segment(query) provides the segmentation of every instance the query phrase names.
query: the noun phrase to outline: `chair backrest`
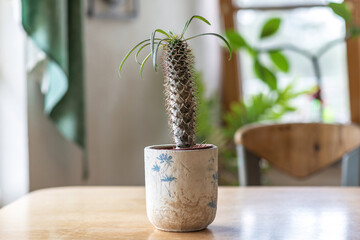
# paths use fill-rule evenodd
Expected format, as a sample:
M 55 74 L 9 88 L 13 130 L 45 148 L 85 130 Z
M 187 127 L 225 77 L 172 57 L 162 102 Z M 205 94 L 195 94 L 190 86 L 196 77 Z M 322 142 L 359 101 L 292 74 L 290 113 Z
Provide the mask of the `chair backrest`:
M 291 124 L 259 125 L 249 125 L 238 130 L 235 135 L 235 144 L 242 145 L 247 150 L 260 157 L 265 159 L 271 164 L 288 174 L 297 177 L 306 177 L 339 160 L 345 154 L 360 146 L 360 128 L 355 125 L 325 124 L 321 123 L 293 123 Z

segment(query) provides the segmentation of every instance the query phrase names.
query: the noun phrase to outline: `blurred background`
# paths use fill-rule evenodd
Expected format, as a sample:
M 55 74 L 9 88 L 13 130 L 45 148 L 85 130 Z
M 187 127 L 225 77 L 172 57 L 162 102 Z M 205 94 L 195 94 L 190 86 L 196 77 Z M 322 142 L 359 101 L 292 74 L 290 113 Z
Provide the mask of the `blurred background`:
M 84 0 L 80 1 L 0 0 L 0 206 L 8 203 L 29 191 L 50 187 L 76 185 L 144 185 L 143 150 L 145 146 L 172 142 L 168 130 L 163 95 L 162 71 L 154 72 L 150 63 L 145 66 L 142 80 L 139 74 L 139 65 L 131 59 L 125 63 L 120 79 L 118 75 L 119 64 L 128 51 L 138 42 L 149 37 L 156 27 L 180 33 L 187 19 L 194 15 L 201 15 L 213 23 L 210 27 L 199 21 L 194 21 L 187 32 L 187 37 L 204 32 L 215 32 L 226 36 L 233 47 L 234 55 L 231 61 L 227 61 L 228 52 L 217 38 L 206 37 L 193 40 L 190 44 L 196 58 L 196 72 L 200 102 L 198 124 L 198 143 L 212 143 L 219 146 L 219 182 L 223 185 L 238 185 L 235 145 L 232 140 L 236 130 L 247 124 L 257 122 L 320 122 L 337 123 L 360 122 L 359 94 L 359 42 L 356 38 L 360 30 L 353 23 L 360 19 L 359 1 L 352 0 L 346 1 L 351 16 L 351 24 L 339 5 L 329 6 L 329 2 L 318 0 L 298 0 L 289 2 L 284 0 L 201 0 L 197 1 L 153 0 Z M 340 185 L 340 168 L 337 164 L 306 180 L 293 180 L 262 162 L 266 185 Z

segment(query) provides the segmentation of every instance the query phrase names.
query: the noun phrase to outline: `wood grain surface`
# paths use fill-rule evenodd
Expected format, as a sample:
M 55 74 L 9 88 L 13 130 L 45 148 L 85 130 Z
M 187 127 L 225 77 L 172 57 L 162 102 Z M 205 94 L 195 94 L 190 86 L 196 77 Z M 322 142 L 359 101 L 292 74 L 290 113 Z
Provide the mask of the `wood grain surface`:
M 7 206 L 0 210 L 0 239 L 8 240 L 17 239 L 21 240 L 32 239 L 40 240 L 45 239 L 156 239 L 160 240 L 179 239 L 246 239 L 302 240 L 307 239 L 317 240 L 322 239 L 327 240 L 360 239 L 360 188 L 319 188 L 315 187 L 305 188 L 301 187 L 287 188 L 254 187 L 250 188 L 228 187 L 220 187 L 219 192 L 218 212 L 215 221 L 206 230 L 192 233 L 171 233 L 155 230 L 147 219 L 145 207 L 145 189 L 141 187 L 65 187 L 36 191 Z
M 235 144 L 241 144 L 248 150 L 256 155 L 265 159 L 272 165 L 292 176 L 299 177 L 306 177 L 338 161 L 343 155 L 360 146 L 360 127 L 353 125 L 330 124 L 316 123 L 293 123 L 291 124 L 255 125 L 247 126 L 238 130 L 235 135 Z

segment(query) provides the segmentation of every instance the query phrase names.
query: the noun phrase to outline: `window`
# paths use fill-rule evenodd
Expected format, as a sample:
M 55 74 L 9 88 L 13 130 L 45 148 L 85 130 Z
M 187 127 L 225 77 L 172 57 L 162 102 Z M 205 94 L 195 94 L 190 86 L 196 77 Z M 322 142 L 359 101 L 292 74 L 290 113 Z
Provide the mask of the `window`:
M 345 33 L 345 25 L 342 19 L 337 16 L 328 7 L 321 7 L 326 3 L 323 1 L 292 1 L 290 6 L 287 1 L 279 0 L 238 0 L 236 3 L 239 7 L 235 14 L 235 23 L 238 31 L 253 45 L 259 47 L 268 47 L 277 46 L 285 44 L 291 44 L 306 50 L 312 53 L 316 52 L 330 41 L 344 37 Z M 322 76 L 322 91 L 324 106 L 325 121 L 333 122 L 346 122 L 350 121 L 348 83 L 346 53 L 346 48 L 345 41 L 333 47 L 323 55 L 319 59 Z M 287 51 L 284 53 L 288 56 L 291 66 L 289 74 L 278 74 L 278 78 L 280 87 L 295 81 L 296 90 L 305 90 L 317 85 L 313 67 L 310 60 L 294 52 Z M 240 56 L 242 86 L 245 99 L 250 95 L 261 91 L 264 87 L 260 81 L 256 81 L 253 72 L 252 62 L 247 54 L 242 52 Z M 288 116 L 285 121 L 314 121 L 318 120 L 318 116 L 317 111 L 312 103 L 310 96 L 303 96 L 294 103 L 298 108 L 297 112 Z M 281 27 L 276 35 L 266 40 L 260 41 L 258 37 L 264 22 L 271 17 L 280 17 L 282 21 Z M 302 5 L 308 7 L 298 7 Z

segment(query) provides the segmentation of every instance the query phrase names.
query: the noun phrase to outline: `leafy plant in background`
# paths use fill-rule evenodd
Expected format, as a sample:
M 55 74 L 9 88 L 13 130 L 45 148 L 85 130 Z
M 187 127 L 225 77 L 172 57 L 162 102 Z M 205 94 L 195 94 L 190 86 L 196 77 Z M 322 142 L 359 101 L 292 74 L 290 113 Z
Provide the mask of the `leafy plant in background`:
M 277 90 L 276 74 L 260 60 L 262 55 L 267 55 L 275 67 L 279 70 L 286 73 L 289 71 L 289 62 L 283 51 L 291 51 L 301 55 L 310 61 L 315 75 L 317 90 L 313 97 L 320 103 L 319 120 L 320 122 L 323 118 L 323 112 L 321 88 L 322 84 L 322 74 L 319 62 L 320 58 L 329 50 L 336 45 L 343 42 L 352 37 L 360 35 L 360 29 L 353 21 L 351 14 L 350 6 L 346 3 L 331 3 L 328 4 L 334 13 L 343 18 L 346 24 L 346 33 L 344 37 L 330 41 L 323 46 L 316 52 L 312 53 L 307 50 L 291 44 L 286 44 L 263 48 L 250 45 L 241 34 L 232 30 L 227 31 L 226 35 L 230 42 L 234 50 L 245 50 L 249 53 L 253 60 L 253 68 L 256 76 L 269 86 L 270 90 Z M 275 34 L 281 26 L 281 18 L 270 18 L 264 25 L 260 34 L 260 39 L 265 40 Z
M 233 31 L 228 31 L 227 36 L 234 50 L 241 50 L 245 49 L 253 58 L 254 62 L 254 72 L 259 79 L 264 82 L 268 90 L 251 96 L 250 99 L 233 103 L 229 112 L 224 113 L 224 118 L 221 120 L 221 111 L 218 98 L 214 94 L 207 98 L 205 96 L 205 87 L 200 74 L 196 74 L 196 79 L 198 90 L 199 105 L 197 134 L 198 142 L 211 142 L 219 146 L 219 172 L 220 170 L 219 181 L 222 184 L 237 184 L 237 175 L 236 154 L 235 147 L 233 143 L 233 137 L 236 131 L 241 127 L 247 124 L 272 120 L 279 120 L 286 114 L 297 110 L 291 104 L 292 100 L 301 95 L 307 93 L 307 91 L 302 91 L 296 92 L 292 83 L 284 88 L 278 88 L 278 81 L 276 77 L 276 70 L 266 67 L 261 61 L 257 52 L 240 34 Z M 288 72 L 290 68 L 290 64 L 285 55 L 278 51 L 268 53 L 277 69 L 284 72 Z M 275 34 L 280 26 L 280 19 L 271 19 L 263 25 L 260 37 L 265 38 Z M 222 126 L 222 120 L 226 122 Z
M 296 108 L 291 105 L 292 100 L 303 94 L 308 93 L 308 91 L 294 91 L 294 84 L 290 84 L 284 88 L 279 88 L 276 72 L 281 71 L 287 73 L 290 69 L 290 63 L 284 54 L 278 49 L 267 52 L 268 56 L 272 60 L 273 66 L 269 68 L 263 64 L 260 58 L 260 54 L 264 54 L 248 43 L 239 33 L 232 31 L 227 31 L 227 36 L 231 45 L 234 50 L 244 50 L 253 58 L 253 69 L 256 76 L 263 82 L 267 88 L 267 91 L 252 95 L 249 99 L 239 101 L 232 104 L 229 112 L 224 113 L 224 119 L 216 119 L 214 113 L 221 111 L 220 106 L 215 104 L 219 100 L 213 96 L 205 100 L 203 85 L 200 78 L 198 79 L 199 93 L 199 122 L 198 133 L 199 141 L 210 141 L 218 145 L 223 146 L 219 152 L 219 172 L 220 170 L 219 181 L 222 184 L 237 184 L 237 167 L 235 147 L 233 143 L 233 138 L 236 131 L 241 127 L 247 124 L 265 121 L 275 121 L 281 119 L 285 114 L 296 111 Z M 265 39 L 275 34 L 280 27 L 281 20 L 278 18 L 272 18 L 263 25 L 259 38 Z M 225 125 L 221 125 L 221 120 L 225 120 Z
M 273 91 L 268 94 L 261 93 L 251 96 L 247 101 L 243 102 L 234 103 L 231 107 L 231 111 L 225 114 L 226 129 L 224 129 L 224 133 L 227 138 L 232 139 L 236 131 L 241 127 L 247 124 L 251 123 L 255 123 L 265 121 L 275 121 L 280 119 L 286 114 L 298 110 L 293 106 L 291 105 L 291 101 L 301 95 L 308 93 L 310 91 L 295 91 L 294 86 L 291 84 L 283 89 L 278 89 Z
M 198 122 L 196 131 L 197 133 L 196 137 L 196 141 L 200 143 L 205 142 L 210 142 L 218 146 L 219 151 L 223 150 L 226 144 L 227 140 L 223 134 L 223 130 L 221 126 L 221 117 L 220 100 L 215 92 L 208 97 L 204 96 L 206 92 L 205 85 L 202 79 L 202 75 L 199 73 L 195 73 L 195 81 L 198 88 L 197 91 L 197 96 L 199 103 L 198 107 L 197 124 Z
M 280 120 L 285 114 L 297 110 L 291 105 L 291 101 L 297 97 L 308 92 L 304 91 L 296 92 L 291 84 L 283 89 L 278 89 L 273 91 L 268 94 L 261 93 L 253 95 L 246 101 L 241 101 L 233 103 L 229 112 L 225 113 L 224 118 L 226 125 L 221 125 L 221 111 L 218 98 L 216 94 L 206 98 L 204 84 L 200 74 L 196 74 L 196 80 L 198 87 L 199 108 L 198 115 L 197 142 L 210 142 L 220 147 L 219 148 L 219 179 L 219 183 L 235 185 L 238 181 L 237 176 L 237 168 L 235 147 L 233 143 L 233 137 L 236 131 L 241 127 L 247 124 L 272 120 Z
M 310 93 L 310 90 L 306 91 L 295 91 L 293 83 L 283 88 L 279 88 L 276 72 L 280 71 L 284 73 L 288 73 L 290 69 L 290 63 L 283 51 L 293 51 L 303 55 L 310 59 L 313 67 L 318 86 L 321 86 L 321 70 L 319 66 L 319 59 L 324 53 L 337 44 L 352 37 L 360 34 L 360 28 L 353 23 L 349 6 L 344 3 L 329 3 L 329 7 L 338 15 L 344 19 L 347 25 L 345 37 L 331 41 L 325 45 L 316 53 L 312 54 L 305 50 L 292 45 L 281 45 L 269 48 L 258 48 L 252 45 L 239 33 L 232 30 L 227 31 L 226 35 L 231 45 L 234 50 L 247 52 L 251 57 L 253 61 L 253 70 L 258 79 L 262 81 L 268 89 L 268 93 L 260 93 L 252 95 L 249 99 L 233 103 L 230 111 L 224 114 L 225 126 L 221 126 L 220 120 L 213 116 L 220 116 L 213 113 L 220 111 L 220 106 L 215 104 L 218 100 L 214 95 L 209 98 L 205 98 L 203 88 L 199 93 L 200 102 L 199 109 L 199 122 L 198 133 L 199 141 L 205 141 L 211 139 L 212 142 L 223 146 L 219 154 L 219 170 L 221 173 L 219 176 L 219 182 L 223 184 L 237 184 L 237 170 L 235 146 L 233 144 L 233 137 L 237 129 L 247 124 L 265 121 L 275 121 L 280 119 L 286 114 L 297 110 L 291 105 L 291 101 L 301 95 Z M 259 35 L 261 40 L 265 40 L 275 35 L 281 26 L 281 18 L 270 18 L 263 26 Z M 271 61 L 271 66 L 267 66 L 260 58 L 266 54 Z M 321 101 L 321 91 L 319 87 L 318 92 L 314 94 L 319 101 Z M 197 82 L 202 82 L 200 77 Z M 209 129 L 215 129 L 213 132 Z
M 135 58 L 140 65 L 140 75 L 142 75 L 144 65 L 149 58 L 152 57 L 154 71 L 157 71 L 157 56 L 159 48 L 163 48 L 162 64 L 165 81 L 165 90 L 166 102 L 169 126 L 171 130 L 174 142 L 177 148 L 190 148 L 195 146 L 195 135 L 196 119 L 198 103 L 196 95 L 196 84 L 194 80 L 194 58 L 187 42 L 192 39 L 202 36 L 211 35 L 219 38 L 225 43 L 229 50 L 231 59 L 231 48 L 227 40 L 219 34 L 213 33 L 205 33 L 186 38 L 184 36 L 185 33 L 193 19 L 197 19 L 209 25 L 211 25 L 205 18 L 195 15 L 187 21 L 180 36 L 170 31 L 168 33 L 161 29 L 157 29 L 151 33 L 151 37 L 139 43 L 133 48 L 128 53 L 124 58 L 119 67 L 119 74 L 127 58 L 138 48 Z M 138 60 L 139 53 L 148 45 L 151 50 L 141 63 Z M 162 34 L 165 38 L 156 38 L 157 33 Z

